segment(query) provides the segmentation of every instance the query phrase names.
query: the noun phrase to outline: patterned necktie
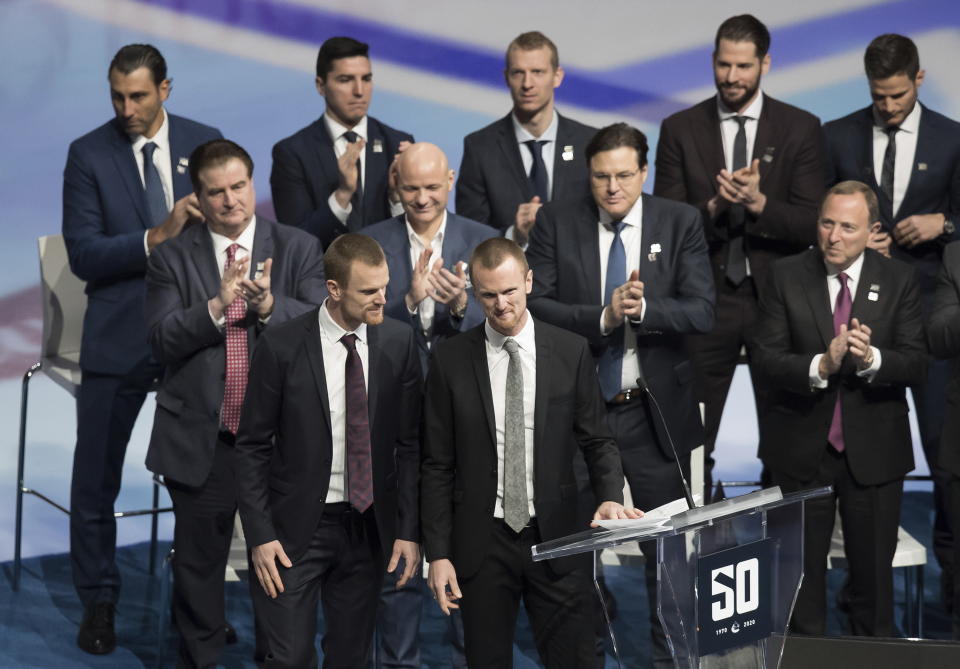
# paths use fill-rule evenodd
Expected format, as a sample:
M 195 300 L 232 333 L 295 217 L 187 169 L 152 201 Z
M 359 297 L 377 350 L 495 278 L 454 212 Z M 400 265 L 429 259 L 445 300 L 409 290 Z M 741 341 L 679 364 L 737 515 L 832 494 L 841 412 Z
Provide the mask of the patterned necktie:
M 744 222 L 746 217 L 743 205 L 736 204 L 729 206 L 728 221 L 728 253 L 725 277 L 735 286 L 739 286 L 746 277 L 746 256 L 744 244 Z M 732 117 L 739 125 L 735 138 L 733 153 L 733 168 L 734 172 L 747 166 L 747 157 L 745 124 L 749 117 L 739 115 Z
M 162 224 L 169 214 L 166 198 L 160 176 L 157 168 L 153 161 L 153 155 L 158 146 L 153 142 L 148 142 L 142 147 L 144 182 L 148 209 L 153 227 Z
M 900 126 L 888 126 L 885 130 L 888 136 L 888 141 L 886 149 L 884 153 L 881 176 L 881 189 L 890 201 L 892 206 L 894 195 L 894 179 L 896 156 L 896 134 Z
M 598 374 L 604 398 L 609 401 L 621 391 L 622 361 L 624 346 L 623 338 L 624 334 L 622 324 L 611 332 L 611 344 L 604 349 L 598 362 Z M 613 222 L 615 236 L 609 250 L 605 277 L 604 306 L 611 304 L 614 290 L 626 281 L 626 261 L 625 248 L 622 241 L 621 234 L 626 224 L 622 221 Z
M 504 457 L 504 520 L 511 529 L 518 533 L 529 523 L 530 518 L 526 485 L 526 455 L 525 440 L 523 374 L 518 344 L 513 338 L 507 338 L 504 342 L 503 347 L 509 355 L 509 362 L 506 382 L 505 401 Z
M 345 367 L 346 415 L 346 427 L 345 440 L 348 501 L 357 511 L 364 512 L 372 505 L 374 499 L 372 479 L 371 446 L 367 397 L 362 362 L 356 347 L 357 335 L 348 332 L 340 340 L 347 350 Z
M 523 142 L 530 150 L 533 160 L 529 175 L 529 179 L 535 195 L 539 196 L 542 203 L 548 202 L 548 188 L 547 169 L 542 154 L 542 146 L 548 142 L 545 140 L 528 140 Z
M 355 232 L 362 227 L 363 215 L 363 175 L 361 161 L 359 157 L 356 162 L 357 176 L 357 186 L 351 198 L 352 214 L 348 219 L 348 229 Z M 351 144 L 357 142 L 361 137 L 351 129 L 343 133 L 343 137 Z
M 841 325 L 848 325 L 850 320 L 852 305 L 851 295 L 847 283 L 848 276 L 842 272 L 836 277 L 842 285 L 837 296 L 833 316 L 834 332 L 835 336 L 839 334 Z M 843 434 L 841 396 L 839 386 L 833 416 L 828 434 L 828 442 L 839 452 L 843 452 L 845 448 Z
M 248 353 L 247 330 L 245 324 L 247 305 L 246 301 L 238 296 L 228 306 L 225 313 L 226 325 L 226 370 L 223 400 L 221 410 L 221 422 L 226 429 L 235 434 L 237 430 L 247 381 L 248 365 Z M 235 243 L 227 247 L 224 271 L 234 263 L 239 245 Z

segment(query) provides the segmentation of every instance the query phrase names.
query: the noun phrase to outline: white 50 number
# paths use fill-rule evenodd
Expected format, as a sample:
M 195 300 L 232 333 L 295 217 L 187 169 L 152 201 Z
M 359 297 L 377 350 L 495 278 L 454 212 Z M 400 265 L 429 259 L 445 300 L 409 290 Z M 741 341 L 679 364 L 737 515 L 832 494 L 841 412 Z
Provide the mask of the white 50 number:
M 711 571 L 711 595 L 720 599 L 712 602 L 711 612 L 713 621 L 719 621 L 732 617 L 735 613 L 741 615 L 756 610 L 759 606 L 759 563 L 757 558 L 752 558 L 733 565 L 728 565 Z M 723 577 L 719 581 L 718 576 Z

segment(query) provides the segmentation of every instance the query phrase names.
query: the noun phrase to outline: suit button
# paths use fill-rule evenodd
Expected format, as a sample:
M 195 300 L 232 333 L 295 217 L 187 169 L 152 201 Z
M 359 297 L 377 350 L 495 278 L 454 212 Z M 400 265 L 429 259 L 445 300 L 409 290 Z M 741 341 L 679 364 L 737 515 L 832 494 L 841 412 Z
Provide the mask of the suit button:
M 213 414 L 215 417 L 219 417 L 220 413 L 220 411 L 221 410 L 218 409 L 214 410 Z

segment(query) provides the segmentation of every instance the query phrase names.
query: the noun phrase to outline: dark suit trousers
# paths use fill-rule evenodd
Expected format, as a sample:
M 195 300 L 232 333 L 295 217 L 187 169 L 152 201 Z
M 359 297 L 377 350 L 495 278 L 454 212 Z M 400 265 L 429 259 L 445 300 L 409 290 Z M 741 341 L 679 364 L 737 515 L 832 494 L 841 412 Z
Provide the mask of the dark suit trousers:
M 369 659 L 380 593 L 385 574 L 373 508 L 361 515 L 343 502 L 326 506 L 306 552 L 289 569 L 277 564 L 285 590 L 275 600 L 268 597 L 256 578 L 251 578 L 250 585 L 256 620 L 256 660 L 259 667 L 299 669 L 317 666 L 318 660 L 314 641 L 316 634 L 317 604 L 321 603 L 326 629 L 321 643 L 324 669 L 357 669 L 366 665 Z
M 235 452 L 232 444 L 218 438 L 211 472 L 202 486 L 193 488 L 167 478 L 167 486 L 173 503 L 175 516 L 173 573 L 174 589 L 172 608 L 174 623 L 180 635 L 177 667 L 213 667 L 219 661 L 225 641 L 224 579 L 237 506 L 237 485 L 235 475 Z
M 115 563 L 116 531 L 114 504 L 120 491 L 122 469 L 127 445 L 132 430 L 147 393 L 161 373 L 160 366 L 145 359 L 124 376 L 102 375 L 84 370 L 82 383 L 77 394 L 77 441 L 74 456 L 70 503 L 71 564 L 74 584 L 82 603 L 86 606 L 99 602 L 118 602 L 121 576 Z
M 380 603 L 377 615 L 375 637 L 370 665 L 372 669 L 402 668 L 409 669 L 420 669 L 421 665 L 419 639 L 419 631 L 424 599 L 422 588 L 424 584 L 421 565 L 418 564 L 413 576 L 403 587 L 397 588 L 397 583 L 404 570 L 405 560 L 401 559 L 393 573 L 386 573 L 380 596 Z
M 772 482 L 786 493 L 829 485 L 834 486 L 834 494 L 805 502 L 804 577 L 792 617 L 791 631 L 802 634 L 824 635 L 826 619 L 826 563 L 838 504 L 844 539 L 844 546 L 849 565 L 850 631 L 853 635 L 890 637 L 895 636 L 893 617 L 893 577 L 892 562 L 896 547 L 903 488 L 903 479 L 875 486 L 864 486 L 857 483 L 850 472 L 846 457 L 826 445 L 815 478 L 809 481 L 801 481 L 778 471 L 771 471 Z
M 518 535 L 500 519 L 494 519 L 486 556 L 476 574 L 458 580 L 463 596 L 461 603 L 468 666 L 487 669 L 510 669 L 513 665 L 513 641 L 521 597 L 525 606 L 541 661 L 547 669 L 594 669 L 596 662 L 589 575 L 586 570 L 575 569 L 557 577 L 546 562 L 533 562 L 530 548 L 541 541 L 535 520 Z
M 758 303 L 753 278 L 747 278 L 736 288 L 724 278 L 720 278 L 717 288 L 716 319 L 713 331 L 707 334 L 688 336 L 687 343 L 696 374 L 698 400 L 704 403 L 705 450 L 704 487 L 705 493 L 709 496 L 712 491 L 713 452 L 731 382 L 740 359 L 741 348 L 745 346 L 749 362 L 758 310 Z M 759 375 L 754 365 L 750 363 L 750 371 L 759 416 L 761 396 Z
M 954 537 L 960 535 L 960 477 L 952 474 L 949 489 L 951 527 L 952 527 Z M 952 617 L 953 639 L 960 642 L 960 582 L 955 577 L 952 583 L 952 591 L 945 593 L 952 603 Z M 960 574 L 960 542 L 954 542 L 953 549 L 953 574 Z
M 685 495 L 675 460 L 665 458 L 656 442 L 650 410 L 645 399 L 641 398 L 622 405 L 607 405 L 608 423 L 620 449 L 624 473 L 629 484 L 634 506 L 643 510 L 649 510 Z M 657 611 L 657 562 L 656 541 L 642 542 L 640 547 L 645 559 L 645 576 L 650 614 L 649 619 L 652 644 L 652 659 L 654 667 L 672 668 L 674 664 Z M 689 458 L 681 457 L 685 476 L 689 477 Z

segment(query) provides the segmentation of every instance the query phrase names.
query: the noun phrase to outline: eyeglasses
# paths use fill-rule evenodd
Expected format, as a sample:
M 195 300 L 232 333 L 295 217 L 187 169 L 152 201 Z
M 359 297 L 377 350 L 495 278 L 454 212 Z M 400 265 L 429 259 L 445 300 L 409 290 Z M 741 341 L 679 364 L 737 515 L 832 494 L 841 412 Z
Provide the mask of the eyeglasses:
M 599 173 L 591 173 L 591 179 L 595 182 L 604 185 L 608 185 L 615 181 L 618 183 L 624 183 L 632 180 L 639 174 L 639 170 L 633 170 L 635 171 L 621 172 L 614 175 Z

